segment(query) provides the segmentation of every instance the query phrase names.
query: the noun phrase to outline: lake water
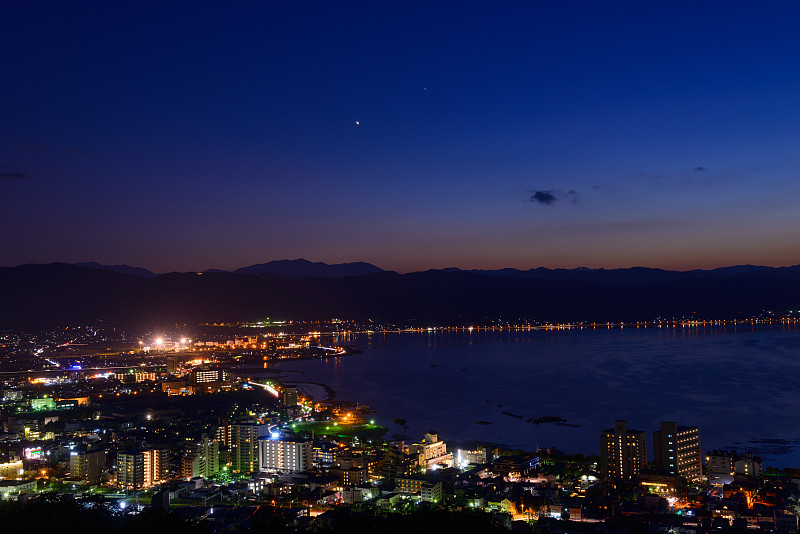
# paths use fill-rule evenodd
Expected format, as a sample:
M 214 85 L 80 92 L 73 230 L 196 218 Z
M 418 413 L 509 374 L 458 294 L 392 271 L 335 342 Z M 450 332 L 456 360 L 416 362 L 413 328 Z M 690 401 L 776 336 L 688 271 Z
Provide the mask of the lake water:
M 800 397 L 797 386 L 800 369 L 800 331 L 795 327 L 697 327 L 505 331 L 362 334 L 338 340 L 363 352 L 345 357 L 279 363 L 275 367 L 289 372 L 286 379 L 326 383 L 338 392 L 337 398 L 369 404 L 375 410 L 374 419 L 390 428 L 388 437 L 403 430 L 393 423 L 394 418 L 406 418 L 412 438 L 435 429 L 444 440 L 493 442 L 528 450 L 553 446 L 570 453 L 599 454 L 599 431 L 612 426 L 615 419 L 627 419 L 630 428 L 648 431 L 648 444 L 652 458 L 652 433 L 662 420 L 675 421 L 680 425 L 700 426 L 702 452 L 717 448 L 757 451 L 765 460 L 765 466 L 800 466 Z M 579 427 L 532 424 L 524 419 L 548 415 L 561 416 Z M 501 413 L 505 411 L 525 417 L 520 419 Z

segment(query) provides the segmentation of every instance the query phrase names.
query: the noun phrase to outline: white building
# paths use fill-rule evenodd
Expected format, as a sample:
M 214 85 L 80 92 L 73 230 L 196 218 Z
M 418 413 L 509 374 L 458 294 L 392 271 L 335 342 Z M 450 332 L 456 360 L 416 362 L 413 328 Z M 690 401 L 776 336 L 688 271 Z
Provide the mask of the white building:
M 742 475 L 750 477 L 761 477 L 762 460 L 751 453 L 747 453 L 741 455 L 734 451 L 720 450 L 713 450 L 708 453 L 706 457 L 706 464 L 708 472 L 708 480 L 711 484 L 718 485 L 723 485 L 731 483 L 737 475 Z
M 307 471 L 311 470 L 312 466 L 312 448 L 310 442 L 298 442 L 261 438 L 258 442 L 258 455 L 259 467 L 261 471 L 274 471 L 292 473 Z
M 446 443 L 438 439 L 438 435 L 433 433 L 426 433 L 422 443 L 409 445 L 408 452 L 410 455 L 419 454 L 419 464 L 426 469 L 430 469 L 438 466 L 453 467 L 454 463 L 454 458 L 452 454 L 447 452 Z

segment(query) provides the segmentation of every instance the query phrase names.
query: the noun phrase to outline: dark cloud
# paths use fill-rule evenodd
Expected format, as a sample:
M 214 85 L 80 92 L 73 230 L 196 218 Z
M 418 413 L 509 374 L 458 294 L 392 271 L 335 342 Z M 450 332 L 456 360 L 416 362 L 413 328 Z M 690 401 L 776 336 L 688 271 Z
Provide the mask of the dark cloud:
M 708 170 L 707 168 L 700 166 L 694 168 L 694 171 L 699 172 L 704 172 Z
M 32 177 L 28 174 L 19 172 L 0 172 L 0 181 L 23 180 L 29 179 Z
M 530 196 L 529 201 L 534 202 L 545 205 L 551 205 L 557 201 L 557 197 L 555 195 L 553 191 L 536 191 Z
M 558 190 L 532 190 L 528 202 L 536 203 L 544 205 L 551 205 L 563 198 L 567 199 L 572 203 L 576 203 L 578 198 L 578 192 L 574 190 L 570 190 L 565 193 L 565 192 Z

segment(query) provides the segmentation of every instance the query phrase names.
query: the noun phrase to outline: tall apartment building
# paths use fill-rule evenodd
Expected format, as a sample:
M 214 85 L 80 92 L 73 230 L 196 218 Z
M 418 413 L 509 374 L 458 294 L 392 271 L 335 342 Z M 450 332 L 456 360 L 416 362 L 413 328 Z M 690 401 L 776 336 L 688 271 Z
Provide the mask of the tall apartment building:
M 198 476 L 208 478 L 220 472 L 220 442 L 215 440 L 210 440 L 207 436 L 203 436 L 199 442 L 187 448 L 182 460 L 182 476 L 193 478 Z
M 216 438 L 229 448 L 232 472 L 250 473 L 258 470 L 258 439 L 270 433 L 267 425 L 258 424 L 253 422 L 225 425 L 218 428 Z
M 702 457 L 701 453 L 699 431 L 698 427 L 679 426 L 674 422 L 661 421 L 660 430 L 653 432 L 654 441 L 655 463 L 656 469 L 665 475 L 679 475 L 692 482 L 702 479 Z
M 126 489 L 144 489 L 149 488 L 166 480 L 168 473 L 168 451 L 164 449 L 148 449 L 139 451 L 117 453 L 117 486 Z
M 99 484 L 101 481 L 102 472 L 105 467 L 106 461 L 106 450 L 99 450 L 90 452 L 72 452 L 70 455 L 70 477 L 88 481 L 91 484 Z
M 290 473 L 308 471 L 312 468 L 312 444 L 309 442 L 297 442 L 263 438 L 258 441 L 258 458 L 260 469 L 263 471 L 271 470 Z
M 604 477 L 611 478 L 630 478 L 641 472 L 647 464 L 646 432 L 637 430 L 628 429 L 626 420 L 616 420 L 613 428 L 602 431 L 600 438 L 600 469 Z

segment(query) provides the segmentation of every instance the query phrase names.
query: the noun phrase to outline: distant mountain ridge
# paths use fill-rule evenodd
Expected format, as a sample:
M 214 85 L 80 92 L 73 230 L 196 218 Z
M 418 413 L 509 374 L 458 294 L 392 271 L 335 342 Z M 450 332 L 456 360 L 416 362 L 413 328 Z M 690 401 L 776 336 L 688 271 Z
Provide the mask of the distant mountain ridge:
M 284 278 L 336 278 L 346 276 L 358 276 L 380 272 L 385 272 L 380 267 L 364 262 L 355 262 L 335 264 L 328 264 L 321 262 L 312 262 L 301 258 L 293 260 L 286 259 L 257 264 L 231 271 L 236 274 L 248 274 L 257 275 L 270 274 Z
M 574 279 L 579 275 L 589 273 L 619 276 L 629 270 L 533 270 L 518 276 L 502 276 L 457 270 L 434 270 L 405 274 L 383 271 L 357 276 L 284 278 L 268 273 L 258 275 L 223 272 L 162 274 L 148 278 L 101 268 L 52 263 L 0 268 L 0 329 L 56 327 L 105 321 L 148 328 L 179 323 L 255 321 L 267 317 L 306 320 L 324 320 L 337 317 L 364 321 L 368 319 L 399 325 L 489 324 L 500 319 L 511 322 L 613 322 L 651 320 L 657 318 L 750 318 L 768 310 L 781 313 L 800 309 L 800 267 L 774 268 L 733 268 L 683 273 L 676 278 L 657 283 L 619 284 Z M 550 275 L 570 278 L 547 279 Z
M 156 274 L 144 268 L 131 266 L 126 264 L 116 265 L 102 265 L 97 262 L 92 261 L 90 262 L 82 262 L 71 264 L 80 267 L 95 269 L 107 269 L 120 274 L 126 274 L 146 278 L 151 278 L 157 276 Z
M 686 271 L 679 271 L 640 267 L 609 269 L 580 267 L 572 269 L 551 269 L 540 267 L 527 270 L 521 270 L 510 268 L 491 270 L 470 269 L 462 271 L 495 277 L 518 278 L 539 278 L 549 280 L 572 280 L 596 283 L 631 286 L 662 283 L 674 280 L 707 279 L 718 279 L 749 275 L 781 278 L 800 279 L 800 265 L 776 267 L 749 265 L 740 265 L 706 270 L 698 269 Z M 461 271 L 455 267 L 442 270 L 449 272 Z
M 631 286 L 660 283 L 675 280 L 704 279 L 718 279 L 749 275 L 781 278 L 800 279 L 800 265 L 777 267 L 750 265 L 737 265 L 706 270 L 700 269 L 681 271 L 642 267 L 618 268 L 612 269 L 579 267 L 570 269 L 561 268 L 553 269 L 541 267 L 523 270 L 513 268 L 491 269 L 463 269 L 457 268 L 433 269 L 429 271 L 444 272 L 465 272 L 493 277 L 512 278 L 535 278 L 547 280 L 571 280 L 595 283 Z M 218 269 L 206 269 L 204 273 L 228 273 L 254 275 L 258 276 L 268 274 L 284 278 L 335 278 L 347 276 L 362 276 L 386 271 L 372 264 L 364 262 L 352 262 L 336 264 L 327 264 L 323 262 L 313 262 L 301 258 L 292 260 L 285 259 L 256 264 L 229 271 Z M 101 265 L 95 261 L 72 264 L 81 267 L 96 269 L 108 269 L 118 273 L 147 278 L 152 278 L 158 275 L 144 268 L 125 265 Z
M 202 273 L 228 273 L 256 275 L 270 274 L 284 278 L 334 278 L 346 276 L 359 276 L 383 271 L 383 269 L 365 262 L 355 262 L 335 264 L 328 264 L 321 262 L 312 262 L 301 258 L 293 260 L 286 259 L 251 265 L 231 271 L 219 269 L 207 269 Z M 152 278 L 158 275 L 144 268 L 125 265 L 105 265 L 92 261 L 71 264 L 80 267 L 95 269 L 107 269 L 122 274 L 127 274 L 147 278 Z

